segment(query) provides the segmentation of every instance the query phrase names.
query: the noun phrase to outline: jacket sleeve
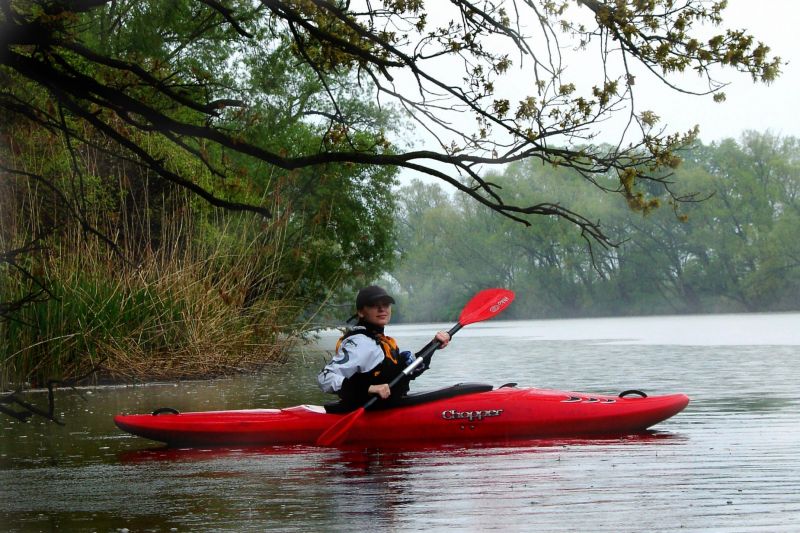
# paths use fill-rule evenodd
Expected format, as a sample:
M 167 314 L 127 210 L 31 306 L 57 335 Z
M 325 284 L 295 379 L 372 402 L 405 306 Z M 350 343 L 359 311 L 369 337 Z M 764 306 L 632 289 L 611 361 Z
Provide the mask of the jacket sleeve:
M 345 380 L 349 380 L 352 385 L 358 384 L 360 389 L 363 380 L 359 378 L 362 374 L 371 370 L 381 363 L 384 357 L 382 350 L 372 339 L 363 335 L 354 335 L 345 339 L 330 362 L 324 367 L 317 377 L 318 383 L 322 391 L 328 393 L 341 393 Z

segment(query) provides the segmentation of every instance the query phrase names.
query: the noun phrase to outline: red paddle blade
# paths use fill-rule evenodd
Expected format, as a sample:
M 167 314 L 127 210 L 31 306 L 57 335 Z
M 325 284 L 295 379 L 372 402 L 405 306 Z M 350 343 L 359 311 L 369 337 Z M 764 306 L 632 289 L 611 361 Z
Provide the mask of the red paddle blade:
M 506 289 L 497 288 L 483 290 L 477 293 L 463 309 L 458 322 L 463 326 L 492 318 L 503 311 L 513 301 L 515 296 L 514 292 Z
M 348 434 L 350 429 L 365 411 L 365 407 L 361 407 L 356 410 L 344 416 L 318 437 L 315 445 L 322 446 L 333 446 L 341 444 L 345 439 Z

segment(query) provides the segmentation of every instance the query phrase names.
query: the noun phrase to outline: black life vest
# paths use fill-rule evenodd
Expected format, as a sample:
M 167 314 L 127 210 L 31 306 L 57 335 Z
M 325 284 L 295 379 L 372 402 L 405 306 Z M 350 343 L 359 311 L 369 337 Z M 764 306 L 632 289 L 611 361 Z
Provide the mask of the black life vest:
M 345 378 L 338 394 L 341 399 L 348 404 L 359 405 L 367 402 L 371 396 L 368 392 L 370 385 L 387 384 L 401 374 L 407 363 L 401 359 L 398 345 L 394 339 L 383 334 L 372 330 L 359 328 L 346 332 L 338 341 L 336 347 L 337 353 L 343 341 L 349 337 L 357 335 L 363 335 L 374 340 L 384 353 L 384 359 L 375 367 L 369 371 L 355 374 L 349 378 Z M 393 387 L 391 396 L 386 402 L 391 402 L 405 396 L 409 389 L 409 380 L 402 380 Z

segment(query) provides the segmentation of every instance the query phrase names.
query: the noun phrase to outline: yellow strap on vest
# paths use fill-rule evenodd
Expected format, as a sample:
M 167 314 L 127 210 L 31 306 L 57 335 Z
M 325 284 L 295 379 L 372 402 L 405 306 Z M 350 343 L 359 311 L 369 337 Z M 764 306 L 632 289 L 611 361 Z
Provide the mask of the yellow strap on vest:
M 393 363 L 397 364 L 398 362 L 394 354 L 400 351 L 396 342 L 393 338 L 380 334 L 377 336 L 386 358 L 390 359 Z

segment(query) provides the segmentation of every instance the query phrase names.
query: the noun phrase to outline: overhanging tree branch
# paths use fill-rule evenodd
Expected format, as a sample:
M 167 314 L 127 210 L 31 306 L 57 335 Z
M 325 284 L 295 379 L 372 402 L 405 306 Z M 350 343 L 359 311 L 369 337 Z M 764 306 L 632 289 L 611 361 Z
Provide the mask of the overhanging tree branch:
M 577 225 L 581 232 L 606 245 L 612 244 L 596 222 L 590 222 L 571 209 L 543 200 L 533 205 L 513 205 L 506 194 L 481 176 L 485 170 L 528 158 L 576 170 L 591 183 L 609 173 L 618 176 L 620 186 L 612 190 L 623 194 L 634 209 L 648 210 L 652 204 L 637 186 L 643 179 L 668 186 L 668 170 L 678 163 L 676 151 L 693 140 L 695 132 L 672 135 L 652 130 L 655 115 L 641 115 L 636 111 L 630 61 L 640 63 L 672 88 L 689 91 L 672 83 L 669 74 L 693 69 L 707 78 L 712 93 L 720 87 L 710 74 L 721 65 L 748 72 L 767 83 L 777 75 L 781 61 L 768 57 L 768 49 L 742 32 L 729 31 L 704 42 L 694 36 L 697 25 L 721 23 L 721 5 L 692 0 L 676 5 L 666 0 L 628 4 L 583 0 L 577 4 L 593 13 L 595 26 L 583 27 L 569 20 L 569 3 L 528 0 L 495 4 L 453 0 L 452 20 L 434 26 L 427 20 L 424 2 L 392 3 L 358 12 L 352 4 L 317 0 L 301 3 L 278 0 L 264 0 L 258 5 L 201 0 L 188 4 L 192 16 L 171 31 L 181 52 L 143 58 L 83 39 L 81 27 L 112 7 L 133 17 L 133 9 L 102 1 L 65 2 L 38 0 L 39 11 L 4 1 L 0 7 L 0 69 L 45 88 L 77 118 L 106 135 L 163 179 L 188 189 L 216 206 L 271 215 L 267 209 L 226 201 L 163 165 L 126 132 L 109 124 L 111 113 L 136 131 L 161 133 L 197 158 L 202 142 L 290 171 L 336 164 L 403 167 L 442 180 L 502 215 L 529 224 L 537 215 L 554 215 Z M 300 116 L 309 117 L 309 127 L 319 127 L 312 117 L 329 117 L 316 153 L 292 153 L 291 146 L 275 150 L 246 137 L 244 124 L 258 114 L 246 96 L 258 90 L 247 86 L 246 59 L 251 52 L 284 46 L 295 54 L 298 67 L 313 74 L 325 90 Z M 382 129 L 360 123 L 346 110 L 347 86 L 354 82 L 369 87 L 374 97 L 395 102 L 431 133 L 439 146 L 404 150 L 388 141 Z M 601 83 L 585 89 L 565 79 L 560 49 L 571 38 L 584 47 L 596 46 L 604 59 L 620 53 L 623 68 L 614 73 L 608 60 Z M 500 87 L 512 66 L 508 50 L 533 63 L 529 94 L 514 101 Z M 618 144 L 611 148 L 592 145 L 598 126 L 623 109 L 630 117 Z M 189 49 L 206 43 L 220 43 L 215 53 L 222 63 L 201 67 L 187 60 Z M 18 101 L 5 109 L 31 118 L 47 113 L 41 102 L 30 102 L 23 112 Z M 226 179 L 225 165 L 200 157 L 218 179 Z M 450 118 L 470 114 L 476 128 L 465 128 Z M 440 67 L 449 59 L 461 72 L 450 74 Z M 624 143 L 634 125 L 639 125 L 640 137 Z M 414 84 L 413 92 L 398 88 L 402 77 Z M 118 16 L 113 24 L 126 24 Z

